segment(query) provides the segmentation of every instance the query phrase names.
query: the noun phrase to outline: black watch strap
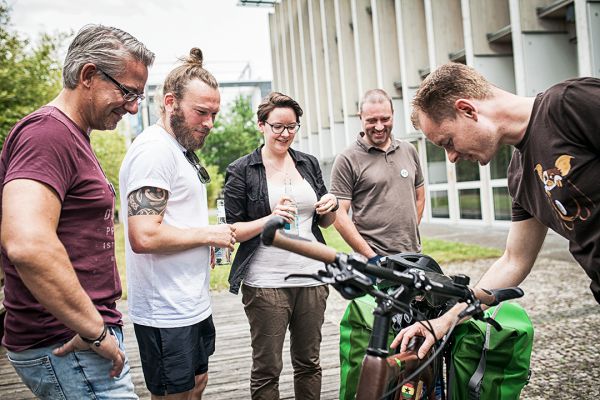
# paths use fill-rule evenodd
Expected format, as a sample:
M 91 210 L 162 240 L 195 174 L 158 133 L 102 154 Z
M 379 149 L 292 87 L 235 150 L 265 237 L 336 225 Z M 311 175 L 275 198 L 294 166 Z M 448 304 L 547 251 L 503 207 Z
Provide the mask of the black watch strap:
M 336 196 L 336 203 L 335 207 L 334 207 L 329 211 L 332 212 L 336 212 L 339 208 L 339 200 Z
M 81 339 L 85 342 L 89 344 L 93 345 L 97 347 L 100 347 L 102 341 L 106 338 L 108 330 L 108 328 L 106 324 L 104 324 L 104 327 L 102 332 L 98 337 L 94 339 L 90 339 L 82 336 L 80 335 Z

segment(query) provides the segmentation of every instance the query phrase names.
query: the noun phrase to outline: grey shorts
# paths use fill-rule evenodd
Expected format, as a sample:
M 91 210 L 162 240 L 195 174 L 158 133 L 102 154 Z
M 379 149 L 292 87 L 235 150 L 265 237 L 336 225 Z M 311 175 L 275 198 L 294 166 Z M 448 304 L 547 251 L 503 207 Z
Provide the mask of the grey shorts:
M 209 356 L 213 354 L 215 349 L 215 329 L 211 315 L 206 319 L 192 326 L 173 328 L 157 328 L 134 324 L 135 333 L 138 343 L 144 376 L 148 390 L 155 395 L 165 395 L 185 392 L 193 389 L 195 385 L 195 376 L 203 374 L 208 371 Z

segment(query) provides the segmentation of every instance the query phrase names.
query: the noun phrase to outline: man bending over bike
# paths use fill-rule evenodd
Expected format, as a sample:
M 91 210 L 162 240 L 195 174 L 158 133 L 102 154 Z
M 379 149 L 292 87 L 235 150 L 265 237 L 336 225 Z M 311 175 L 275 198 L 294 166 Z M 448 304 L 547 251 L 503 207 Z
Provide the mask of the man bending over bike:
M 549 228 L 569 240 L 569 250 L 592 280 L 590 287 L 597 301 L 600 302 L 600 242 L 597 228 L 600 224 L 600 186 L 593 177 L 600 173 L 600 99 L 600 79 L 588 78 L 571 79 L 555 85 L 533 98 L 518 96 L 494 86 L 475 70 L 462 64 L 450 63 L 438 68 L 423 81 L 413 100 L 413 126 L 421 129 L 430 141 L 445 149 L 451 162 L 466 159 L 486 165 L 502 145 L 514 145 L 515 149 L 508 171 L 508 189 L 513 200 L 511 225 L 504 254 L 483 276 L 477 287 L 492 289 L 520 284 L 530 272 Z M 431 321 L 436 338 L 421 324 L 415 324 L 401 331 L 391 345 L 404 351 L 410 339 L 417 335 L 425 336 L 426 340 L 419 350 L 419 356 L 424 356 L 435 341 L 445 335 L 465 305 L 458 305 L 441 317 Z

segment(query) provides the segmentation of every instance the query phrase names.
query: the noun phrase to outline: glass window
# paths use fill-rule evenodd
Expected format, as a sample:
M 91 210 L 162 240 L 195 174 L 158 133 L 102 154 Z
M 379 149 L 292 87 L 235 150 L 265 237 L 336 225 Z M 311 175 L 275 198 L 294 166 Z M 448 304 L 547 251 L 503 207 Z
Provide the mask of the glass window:
M 414 146 L 417 151 L 418 152 L 419 152 L 419 148 L 420 144 L 418 139 L 412 139 L 407 141 Z
M 441 191 L 431 191 L 430 194 L 432 217 L 437 218 L 449 218 L 449 214 L 448 195 L 446 190 Z
M 456 172 L 457 182 L 476 181 L 480 179 L 479 169 L 479 165 L 477 162 L 467 161 L 463 160 L 456 163 Z
M 481 219 L 482 217 L 481 208 L 480 189 L 463 189 L 458 191 L 459 196 L 460 218 L 463 219 Z
M 501 179 L 507 177 L 507 170 L 513 151 L 513 147 L 508 145 L 502 145 L 496 155 L 492 159 L 490 163 L 490 169 L 491 179 Z
M 511 199 L 509 195 L 507 187 L 494 187 L 493 190 L 494 214 L 496 220 L 511 220 Z
M 447 183 L 446 162 L 445 151 L 441 148 L 426 140 L 427 169 L 428 170 L 429 184 L 443 183 Z

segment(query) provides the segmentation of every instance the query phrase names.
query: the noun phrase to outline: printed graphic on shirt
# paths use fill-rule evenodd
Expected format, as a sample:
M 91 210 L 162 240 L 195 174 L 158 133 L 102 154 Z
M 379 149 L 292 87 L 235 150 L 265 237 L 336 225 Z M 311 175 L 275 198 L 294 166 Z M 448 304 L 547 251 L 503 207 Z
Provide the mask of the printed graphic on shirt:
M 402 386 L 401 392 L 404 399 L 408 399 L 413 398 L 415 392 L 414 385 L 411 383 L 406 383 L 406 384 Z
M 535 169 L 544 187 L 545 192 L 550 203 L 560 219 L 563 226 L 568 230 L 573 230 L 575 221 L 579 220 L 584 221 L 588 219 L 595 205 L 591 199 L 569 180 L 568 176 L 571 170 L 571 164 L 574 157 L 567 155 L 562 155 L 556 159 L 554 168 L 545 169 L 539 162 L 536 166 Z

